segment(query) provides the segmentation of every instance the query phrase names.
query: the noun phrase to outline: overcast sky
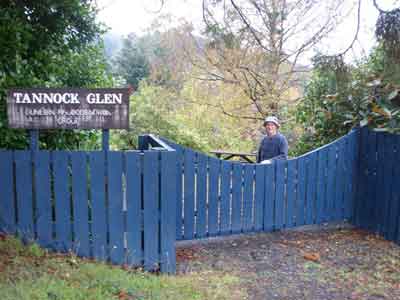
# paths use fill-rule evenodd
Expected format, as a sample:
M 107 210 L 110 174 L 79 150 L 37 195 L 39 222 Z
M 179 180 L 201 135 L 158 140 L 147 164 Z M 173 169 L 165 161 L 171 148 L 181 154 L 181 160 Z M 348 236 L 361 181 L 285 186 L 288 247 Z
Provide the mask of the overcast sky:
M 99 19 L 109 27 L 111 32 L 122 35 L 126 35 L 133 32 L 139 35 L 145 31 L 151 24 L 155 20 L 162 14 L 170 14 L 178 18 L 184 18 L 194 24 L 195 26 L 201 23 L 201 0 L 166 0 L 164 5 L 161 9 L 160 0 L 97 0 L 100 10 L 99 15 Z M 360 55 L 362 49 L 368 52 L 374 42 L 374 27 L 378 14 L 377 10 L 373 6 L 373 0 L 362 0 L 361 14 L 362 16 L 359 37 L 359 41 L 356 45 L 356 56 Z M 357 24 L 356 9 L 354 11 L 329 39 L 325 43 L 323 51 L 339 52 L 347 47 L 353 39 Z M 378 4 L 384 9 L 390 9 L 399 4 L 399 0 L 377 0 Z M 350 8 L 357 0 L 345 0 Z

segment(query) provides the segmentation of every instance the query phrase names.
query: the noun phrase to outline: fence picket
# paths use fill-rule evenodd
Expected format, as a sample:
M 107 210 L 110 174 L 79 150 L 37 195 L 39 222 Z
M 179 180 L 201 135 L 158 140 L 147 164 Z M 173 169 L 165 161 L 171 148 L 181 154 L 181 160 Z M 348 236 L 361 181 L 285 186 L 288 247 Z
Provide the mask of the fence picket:
M 91 222 L 93 255 L 95 259 L 104 260 L 108 257 L 107 248 L 107 234 L 106 211 L 105 192 L 106 194 L 105 183 L 105 154 L 101 151 L 94 152 L 90 152 L 89 156 L 90 174 L 89 172 L 90 184 Z
M 176 156 L 176 152 L 161 152 L 161 182 L 160 203 L 161 215 L 160 226 L 161 232 L 160 236 L 161 242 L 161 253 L 160 258 L 161 262 L 160 266 L 161 272 L 168 273 L 175 273 L 176 269 L 176 259 L 175 242 L 176 238 L 175 234 L 176 218 L 176 207 L 175 203 L 176 197 L 176 165 L 175 167 Z
M 242 164 L 240 163 L 233 164 L 232 179 L 232 222 L 231 220 L 232 226 L 232 232 L 237 233 L 241 232 L 242 226 L 241 216 L 242 208 Z
M 263 219 L 264 207 L 265 179 L 264 181 L 265 173 L 265 169 L 262 165 L 258 164 L 255 167 L 255 180 L 254 213 L 254 227 L 255 231 L 259 231 L 263 229 Z
M 305 212 L 306 210 L 305 224 L 311 224 L 315 223 L 315 212 L 316 202 L 315 198 L 316 190 L 316 186 L 317 158 L 317 154 L 318 153 L 314 152 L 308 155 L 307 169 L 307 173 L 306 196 Z
M 230 201 L 231 179 L 231 173 L 232 163 L 230 162 L 222 161 L 221 166 L 221 180 L 220 187 L 221 191 L 220 208 L 220 230 L 221 234 L 226 234 L 230 232 Z
M 367 164 L 368 168 L 367 184 L 366 205 L 366 220 L 365 218 L 366 225 L 367 230 L 375 230 L 375 221 L 376 223 L 375 209 L 376 187 L 376 182 L 377 162 L 376 158 L 377 144 L 377 137 L 376 132 L 369 131 L 368 136 L 368 145 L 367 149 L 368 155 L 368 160 Z
M 318 153 L 318 171 L 317 169 L 318 174 L 317 176 L 318 180 L 316 190 L 316 224 L 320 224 L 326 220 L 326 189 L 327 183 L 326 170 L 327 166 L 328 154 L 327 148 L 322 148 Z
M 107 165 L 108 169 L 107 173 L 108 185 L 108 209 L 109 231 L 109 250 L 111 263 L 122 264 L 125 262 L 124 239 L 124 231 L 125 233 L 123 214 L 123 200 L 122 179 L 123 171 L 122 152 L 112 151 L 107 152 Z
M 56 250 L 66 252 L 72 250 L 72 233 L 71 212 L 69 171 L 68 173 L 69 162 L 68 153 L 64 151 L 53 152 L 53 161 L 54 183 L 55 204 L 56 244 Z
M 72 193 L 74 217 L 73 221 L 74 237 L 74 248 L 80 256 L 87 257 L 90 255 L 89 234 L 88 190 L 87 170 L 87 157 L 85 152 L 72 152 L 71 155 L 72 179 Z
M 202 154 L 198 154 L 198 159 L 196 183 L 197 213 L 197 218 L 196 237 L 200 238 L 206 236 L 206 224 L 207 209 L 206 205 L 207 197 L 207 156 Z
M 351 219 L 352 215 L 353 207 L 353 190 L 354 186 L 353 184 L 355 171 L 354 173 L 354 162 L 355 158 L 354 153 L 357 149 L 355 147 L 356 131 L 352 131 L 346 140 L 344 151 L 344 165 L 343 163 L 344 169 L 344 194 L 343 201 L 344 209 L 343 214 L 344 212 L 343 218 L 347 221 Z
M 265 165 L 265 187 L 264 210 L 264 231 L 272 231 L 274 228 L 274 221 L 273 223 L 274 217 L 275 195 L 275 165 Z
M 214 236 L 218 234 L 218 209 L 219 187 L 219 178 L 220 164 L 220 160 L 209 157 L 209 164 L 208 187 L 208 232 L 210 236 Z
M 337 174 L 335 190 L 335 211 L 334 220 L 338 221 L 343 219 L 344 215 L 344 198 L 345 178 L 346 174 L 345 165 L 345 158 L 347 161 L 350 157 L 345 157 L 345 147 L 346 139 L 341 137 L 337 144 Z
M 400 171 L 398 167 L 394 167 L 393 174 L 393 180 L 397 179 L 397 184 L 393 184 L 392 190 L 390 210 L 389 228 L 388 235 L 388 239 L 394 241 L 397 239 L 397 232 L 400 228 L 398 228 L 398 221 L 400 218 L 400 186 L 399 181 L 400 175 Z M 398 162 L 400 161 L 400 136 L 393 136 L 396 152 L 395 153 L 395 161 Z
M 176 152 L 176 174 L 177 178 L 176 185 L 176 192 L 177 196 L 176 203 L 176 236 L 177 240 L 181 240 L 183 237 L 183 199 L 184 201 L 182 185 L 183 187 L 183 167 L 184 155 L 184 151 L 182 147 L 177 147 L 175 148 Z
M 0 151 L 0 192 L 1 190 L 0 199 L 0 232 L 12 234 L 16 233 L 16 222 L 15 217 L 16 213 L 16 209 L 14 201 L 14 182 L 13 159 L 13 153 L 10 151 Z
M 144 151 L 143 172 L 143 185 L 144 221 L 144 264 L 145 270 L 149 271 L 157 269 L 159 260 L 159 230 L 158 232 L 159 224 L 159 173 L 159 162 L 158 164 L 159 153 L 155 151 Z
M 17 230 L 21 237 L 25 240 L 33 240 L 35 236 L 34 232 L 33 215 L 32 181 L 32 172 L 31 153 L 28 151 L 15 151 L 14 157 L 15 165 L 16 176 L 17 220 Z
M 194 188 L 195 176 L 195 153 L 191 150 L 186 150 L 184 156 L 184 239 L 193 239 L 195 232 L 195 192 Z
M 253 215 L 253 192 L 254 170 L 254 166 L 249 164 L 244 164 L 244 170 L 243 175 L 244 179 L 243 194 L 243 231 L 251 231 L 253 226 L 252 213 Z
M 126 184 L 127 224 L 126 234 L 127 244 L 127 264 L 130 266 L 140 266 L 143 259 L 142 236 L 143 229 L 142 210 L 142 185 L 143 181 L 142 176 L 142 163 L 143 165 L 142 157 L 139 152 L 125 152 L 125 159 Z
M 306 185 L 306 157 L 302 157 L 298 159 L 298 174 L 297 199 L 296 204 L 297 202 L 296 211 L 296 226 L 300 226 L 305 224 L 305 207 Z
M 389 158 L 384 158 L 385 150 L 385 145 L 386 133 L 377 135 L 377 178 L 376 176 L 377 181 L 376 183 L 380 189 L 380 193 L 382 196 L 378 202 L 376 206 L 376 214 L 377 220 L 375 230 L 382 235 L 384 226 L 384 213 L 386 205 L 385 204 L 385 181 L 392 180 L 385 177 L 385 167 L 384 160 Z
M 285 203 L 285 186 L 286 176 L 285 171 L 286 161 L 280 160 L 276 160 L 275 165 L 276 163 L 276 178 L 275 201 L 275 217 L 274 219 L 275 229 L 280 229 L 284 227 Z
M 297 160 L 292 159 L 287 162 L 287 196 L 286 227 L 289 228 L 293 227 L 295 224 L 295 207 L 296 203 L 295 202 L 296 196 L 297 174 Z
M 325 221 L 330 221 L 334 220 L 335 213 L 335 194 L 336 196 L 335 190 L 337 175 L 337 168 L 336 149 L 336 145 L 330 145 L 328 151 L 328 165 L 327 190 L 326 194 L 327 193 L 326 197 L 327 201 L 327 205 L 326 209 L 327 215 L 327 220 Z

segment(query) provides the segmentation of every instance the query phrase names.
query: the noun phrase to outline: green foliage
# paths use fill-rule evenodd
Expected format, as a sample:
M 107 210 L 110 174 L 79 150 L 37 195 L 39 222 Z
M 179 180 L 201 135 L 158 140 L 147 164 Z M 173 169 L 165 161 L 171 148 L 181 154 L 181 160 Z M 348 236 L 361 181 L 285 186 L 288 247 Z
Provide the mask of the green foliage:
M 142 81 L 137 93 L 131 97 L 130 108 L 130 131 L 124 130 L 114 131 L 111 137 L 112 148 L 119 149 L 132 149 L 137 147 L 137 136 L 143 134 L 151 133 L 164 137 L 181 145 L 189 147 L 202 152 L 207 152 L 213 149 L 225 149 L 241 151 L 249 151 L 253 149 L 253 143 L 250 138 L 246 139 L 243 138 L 243 132 L 240 128 L 239 120 L 221 115 L 218 111 L 212 110 L 206 105 L 203 106 L 193 103 L 194 94 L 190 82 L 186 82 L 185 88 L 178 93 L 170 90 L 164 87 L 151 85 L 144 81 Z
M 149 85 L 143 81 L 137 93 L 131 97 L 130 106 L 130 131 L 123 130 L 115 131 L 112 135 L 111 140 L 113 148 L 122 149 L 131 149 L 137 147 L 137 135 L 152 133 L 161 136 L 183 145 L 199 150 L 204 150 L 206 147 L 205 143 L 198 136 L 196 130 L 191 130 L 181 123 L 175 114 L 173 105 L 177 99 L 175 95 L 164 88 Z
M 9 236 L 0 240 L 0 264 L 1 268 L 0 279 L 1 299 L 8 300 L 30 300 L 35 299 L 46 300 L 62 299 L 69 300 L 73 299 L 80 300 L 139 299 L 143 300 L 158 299 L 194 299 L 231 299 L 229 288 L 238 282 L 238 277 L 212 272 L 193 274 L 182 276 L 168 276 L 146 273 L 140 270 L 126 269 L 101 263 L 90 262 L 71 255 L 53 255 L 42 250 L 35 244 L 25 246 L 15 238 Z M 216 287 L 215 282 L 220 282 Z
M 400 66 L 390 61 L 383 48 L 379 47 L 374 50 L 366 61 L 356 66 L 345 65 L 342 58 L 317 57 L 312 77 L 307 87 L 305 97 L 298 107 L 297 112 L 297 119 L 305 129 L 305 133 L 297 145 L 295 152 L 300 154 L 329 142 L 348 132 L 351 128 L 368 125 L 376 130 L 392 132 L 400 132 Z
M 0 137 L 0 148 L 19 149 L 26 148 L 28 143 L 26 131 L 7 128 L 6 107 L 6 90 L 12 87 L 95 87 L 112 85 L 112 80 L 106 73 L 106 64 L 103 57 L 103 49 L 97 41 L 102 30 L 95 20 L 96 10 L 92 1 L 69 0 L 61 2 L 52 0 L 30 1 L 25 1 L 23 5 L 18 1 L 1 1 L 0 8 L 0 70 Z M 91 145 L 98 137 L 98 133 L 90 132 L 57 131 L 42 131 L 41 136 L 42 147 L 48 149 L 67 148 L 74 148 Z

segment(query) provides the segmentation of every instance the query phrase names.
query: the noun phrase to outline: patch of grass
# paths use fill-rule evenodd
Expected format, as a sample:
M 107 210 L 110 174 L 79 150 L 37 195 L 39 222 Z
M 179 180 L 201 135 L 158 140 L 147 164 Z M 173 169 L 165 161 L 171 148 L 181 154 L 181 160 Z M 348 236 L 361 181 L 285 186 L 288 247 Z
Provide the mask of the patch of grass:
M 15 238 L 9 237 L 0 242 L 0 287 L 2 300 L 71 300 L 102 300 L 117 299 L 122 300 L 177 299 L 232 299 L 232 287 L 239 282 L 238 278 L 232 275 L 214 272 L 195 273 L 183 276 L 171 276 L 152 274 L 140 271 L 126 270 L 119 267 L 85 260 L 69 255 L 52 254 L 45 251 L 35 244 L 25 245 Z

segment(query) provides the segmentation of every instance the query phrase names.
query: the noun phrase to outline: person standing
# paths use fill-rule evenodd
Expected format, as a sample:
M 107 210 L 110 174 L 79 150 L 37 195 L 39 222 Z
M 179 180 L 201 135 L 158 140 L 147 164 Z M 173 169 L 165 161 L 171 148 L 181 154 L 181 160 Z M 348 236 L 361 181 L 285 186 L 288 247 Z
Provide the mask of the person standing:
M 266 131 L 266 135 L 261 142 L 258 152 L 257 159 L 257 163 L 262 163 L 266 164 L 270 163 L 275 159 L 287 159 L 288 153 L 288 143 L 286 137 L 279 132 L 280 123 L 278 119 L 274 116 L 270 116 L 265 119 L 264 124 Z

